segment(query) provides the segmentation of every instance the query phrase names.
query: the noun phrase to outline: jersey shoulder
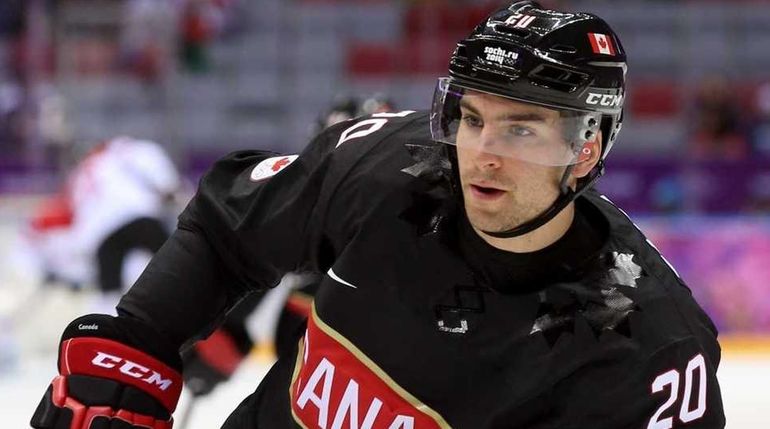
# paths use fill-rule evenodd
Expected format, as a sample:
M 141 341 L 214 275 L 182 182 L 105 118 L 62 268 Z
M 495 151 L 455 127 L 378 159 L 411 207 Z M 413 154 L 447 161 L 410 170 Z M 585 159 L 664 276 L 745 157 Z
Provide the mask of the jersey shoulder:
M 413 178 L 406 169 L 419 161 L 414 157 L 412 146 L 437 147 L 430 137 L 427 112 L 405 111 L 394 113 L 381 113 L 359 117 L 336 125 L 322 132 L 318 139 L 322 141 L 328 164 L 326 179 L 335 192 L 334 197 L 354 198 L 367 205 L 372 205 L 372 199 L 379 199 L 381 194 L 398 188 L 406 181 Z
M 628 327 L 631 337 L 639 340 L 639 344 L 651 352 L 688 338 L 696 339 L 703 350 L 715 359 L 719 360 L 719 347 L 716 340 L 717 329 L 709 317 L 696 301 L 690 290 L 674 268 L 626 214 L 606 197 L 592 190 L 586 196 L 607 220 L 610 232 L 608 242 L 603 250 L 604 272 L 601 283 L 603 288 L 622 298 L 626 309 L 631 310 Z
M 608 250 L 617 255 L 618 263 L 634 263 L 639 267 L 626 270 L 634 273 L 640 269 L 653 276 L 666 285 L 685 285 L 675 268 L 662 255 L 655 246 L 625 212 L 604 195 L 594 190 L 589 190 L 585 195 L 586 199 L 596 208 L 607 223 L 609 232 Z
M 431 140 L 427 112 L 408 111 L 392 114 L 378 114 L 360 117 L 346 122 L 339 127 L 327 130 L 321 134 L 326 134 L 329 166 L 325 179 L 328 184 L 319 202 L 326 207 L 327 228 L 334 230 L 332 235 L 338 237 L 349 237 L 357 231 L 359 225 L 376 215 L 384 222 L 396 218 L 393 214 L 401 211 L 412 201 L 411 197 L 422 182 L 416 178 L 421 177 L 419 169 L 414 167 L 422 162 L 417 152 L 421 150 L 439 151 L 440 145 Z
M 560 380 L 554 400 L 560 407 L 558 413 L 565 423 L 562 427 L 626 428 L 649 427 L 665 427 L 669 420 L 684 428 L 724 428 L 724 414 L 716 372 L 720 361 L 720 350 L 714 325 L 698 304 L 678 274 L 627 215 L 607 198 L 591 189 L 582 196 L 595 209 L 595 214 L 605 222 L 609 230 L 607 241 L 581 284 L 570 290 L 580 297 L 579 311 L 570 335 L 564 336 L 569 342 L 554 336 L 559 330 L 549 333 L 555 338 L 554 351 L 565 344 L 573 344 L 560 364 L 573 369 L 568 376 Z M 542 334 L 548 339 L 549 332 L 544 329 Z M 598 421 L 596 415 L 607 416 Z
M 426 116 L 411 111 L 388 114 L 377 114 L 336 124 L 317 135 L 300 154 L 279 154 L 267 151 L 251 150 L 234 152 L 217 161 L 201 180 L 195 196 L 179 219 L 181 226 L 203 234 L 225 261 L 237 261 L 236 270 L 246 283 L 265 284 L 255 267 L 270 263 L 270 282 L 280 273 L 295 270 L 298 266 L 318 269 L 327 237 L 331 235 L 336 242 L 345 244 L 355 224 L 345 220 L 360 217 L 377 199 L 376 189 L 366 186 L 378 169 L 371 167 L 371 159 L 378 159 L 385 166 L 399 157 L 400 136 L 419 133 L 421 119 Z M 274 243 L 280 243 L 285 252 L 275 252 Z M 338 212 L 330 213 L 333 207 Z
M 406 110 L 399 112 L 386 112 L 360 116 L 334 125 L 322 131 L 316 139 L 324 142 L 325 150 L 330 151 L 344 150 L 349 151 L 360 151 L 368 149 L 373 145 L 386 140 L 423 140 L 430 139 L 429 126 L 428 127 L 429 112 L 423 111 Z

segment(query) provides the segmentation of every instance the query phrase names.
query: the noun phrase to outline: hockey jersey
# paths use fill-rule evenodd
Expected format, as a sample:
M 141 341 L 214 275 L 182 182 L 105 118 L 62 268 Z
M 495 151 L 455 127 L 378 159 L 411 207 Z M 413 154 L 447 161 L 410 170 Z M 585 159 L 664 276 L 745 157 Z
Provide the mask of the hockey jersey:
M 680 278 L 621 210 L 592 190 L 576 201 L 578 213 L 604 232 L 596 251 L 570 258 L 567 264 L 533 268 L 510 283 L 484 274 L 485 259 L 468 257 L 468 246 L 463 246 L 461 197 L 454 191 L 451 165 L 445 156 L 445 147 L 430 140 L 427 113 L 406 111 L 368 116 L 338 124 L 321 133 L 300 156 L 283 156 L 257 151 L 238 152 L 220 160 L 202 180 L 197 194 L 180 218 L 179 228 L 118 307 L 121 315 L 147 320 L 178 345 L 207 331 L 246 292 L 275 285 L 285 271 L 324 272 L 307 325 L 294 354 L 281 358 L 256 390 L 226 421 L 224 428 L 526 428 L 530 429 L 721 428 L 725 424 L 716 372 L 721 357 L 715 329 Z

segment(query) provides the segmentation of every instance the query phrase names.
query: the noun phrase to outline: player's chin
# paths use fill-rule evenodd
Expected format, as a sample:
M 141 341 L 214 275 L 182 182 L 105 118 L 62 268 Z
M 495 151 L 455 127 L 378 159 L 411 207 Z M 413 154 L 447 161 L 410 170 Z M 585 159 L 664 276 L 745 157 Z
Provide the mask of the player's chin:
M 512 228 L 506 225 L 508 222 L 503 221 L 499 211 L 484 209 L 477 207 L 470 207 L 466 206 L 466 211 L 469 221 L 476 229 L 490 232 L 505 231 Z

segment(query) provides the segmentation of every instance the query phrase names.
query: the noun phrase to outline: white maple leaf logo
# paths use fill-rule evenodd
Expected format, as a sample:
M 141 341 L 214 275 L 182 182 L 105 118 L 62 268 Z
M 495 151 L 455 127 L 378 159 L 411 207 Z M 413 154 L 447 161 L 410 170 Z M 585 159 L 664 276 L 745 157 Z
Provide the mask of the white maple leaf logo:
M 637 265 L 633 260 L 634 255 L 632 254 L 613 252 L 614 262 L 615 268 L 610 269 L 609 272 L 610 279 L 613 283 L 630 287 L 637 287 L 637 279 L 641 278 L 642 270 L 641 266 Z

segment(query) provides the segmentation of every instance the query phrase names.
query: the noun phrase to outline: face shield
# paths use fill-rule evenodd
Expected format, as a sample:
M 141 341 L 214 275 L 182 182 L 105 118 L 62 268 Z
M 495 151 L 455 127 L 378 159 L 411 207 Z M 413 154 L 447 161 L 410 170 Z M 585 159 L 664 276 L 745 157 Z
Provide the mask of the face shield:
M 597 112 L 590 112 L 544 106 L 485 92 L 460 85 L 445 77 L 438 80 L 431 112 L 431 132 L 434 140 L 453 145 L 546 166 L 567 166 L 577 163 L 579 155 L 586 142 L 593 140 L 599 131 L 601 114 Z

